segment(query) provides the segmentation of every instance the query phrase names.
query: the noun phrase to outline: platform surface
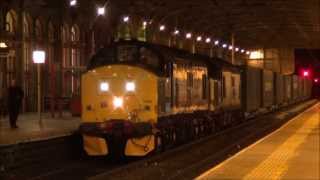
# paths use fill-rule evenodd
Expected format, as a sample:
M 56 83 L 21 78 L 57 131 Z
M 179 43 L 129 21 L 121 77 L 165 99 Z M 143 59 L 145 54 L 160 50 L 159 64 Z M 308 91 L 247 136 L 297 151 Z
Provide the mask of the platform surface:
M 43 140 L 71 135 L 73 133 L 77 130 L 80 124 L 80 118 L 74 117 L 66 113 L 61 117 L 52 118 L 49 114 L 42 114 L 42 126 L 40 126 L 38 117 L 37 113 L 26 113 L 28 114 L 23 114 L 19 116 L 17 123 L 19 129 L 10 129 L 8 117 L 2 118 L 0 120 L 0 146 L 4 146 L 16 144 L 21 143 L 38 141 Z
M 320 180 L 320 137 L 319 139 L 320 134 L 319 130 L 320 126 L 320 103 L 307 110 L 303 113 L 289 121 L 289 122 L 276 131 L 248 147 L 216 166 L 196 178 L 197 180 L 214 179 L 224 180 L 227 179 L 245 179 L 266 180 L 273 179 L 308 180 Z

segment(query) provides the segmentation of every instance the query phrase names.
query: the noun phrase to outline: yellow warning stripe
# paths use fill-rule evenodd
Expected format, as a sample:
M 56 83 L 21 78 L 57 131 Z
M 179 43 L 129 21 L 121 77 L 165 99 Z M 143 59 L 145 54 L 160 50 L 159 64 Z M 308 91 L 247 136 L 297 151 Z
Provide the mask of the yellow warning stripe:
M 319 126 L 319 121 L 318 116 L 319 115 L 315 114 L 304 123 L 302 127 L 301 127 L 285 142 L 280 146 L 266 159 L 255 168 L 248 174 L 243 179 L 271 179 L 275 180 L 277 179 L 281 179 L 282 176 L 288 169 L 289 160 L 296 155 L 296 151 L 298 147 L 302 144 L 312 131 Z

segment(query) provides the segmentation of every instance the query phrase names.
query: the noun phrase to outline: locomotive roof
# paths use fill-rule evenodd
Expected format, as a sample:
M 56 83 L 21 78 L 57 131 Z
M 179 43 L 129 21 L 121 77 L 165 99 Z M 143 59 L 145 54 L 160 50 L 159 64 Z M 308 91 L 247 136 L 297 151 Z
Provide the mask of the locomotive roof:
M 117 47 L 126 46 L 132 46 L 141 48 L 143 47 L 150 50 L 158 56 L 160 60 L 163 68 L 163 63 L 174 62 L 177 58 L 181 59 L 187 63 L 202 64 L 215 69 L 228 69 L 234 71 L 239 71 L 240 67 L 232 64 L 220 58 L 216 57 L 212 58 L 208 56 L 199 54 L 192 54 L 187 51 L 171 47 L 167 47 L 167 46 L 138 41 L 132 40 L 128 41 L 123 40 L 115 42 L 109 46 L 100 49 L 92 58 L 89 63 L 87 68 L 90 70 L 102 66 L 113 64 L 129 64 L 127 63 L 123 63 L 118 61 L 117 53 L 116 51 Z M 151 71 L 162 71 L 158 68 L 155 68 Z

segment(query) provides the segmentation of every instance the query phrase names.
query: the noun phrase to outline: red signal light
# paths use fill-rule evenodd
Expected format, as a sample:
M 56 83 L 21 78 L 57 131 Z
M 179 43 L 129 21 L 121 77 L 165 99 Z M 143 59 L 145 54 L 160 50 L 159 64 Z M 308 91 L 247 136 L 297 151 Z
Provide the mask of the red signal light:
M 303 72 L 303 76 L 306 77 L 310 76 L 309 75 L 309 71 L 305 70 Z

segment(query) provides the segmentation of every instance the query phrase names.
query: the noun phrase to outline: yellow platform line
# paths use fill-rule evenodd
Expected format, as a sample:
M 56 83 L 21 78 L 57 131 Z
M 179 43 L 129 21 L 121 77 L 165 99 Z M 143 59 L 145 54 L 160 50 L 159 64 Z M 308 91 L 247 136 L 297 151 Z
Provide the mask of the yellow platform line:
M 271 179 L 275 180 L 277 179 L 281 179 L 282 175 L 288 170 L 289 164 L 289 160 L 293 157 L 297 155 L 297 149 L 305 140 L 310 134 L 313 130 L 319 126 L 319 119 L 317 113 L 310 118 L 304 122 L 303 126 L 296 130 L 293 135 L 289 138 L 280 146 L 266 159 L 255 168 L 248 174 L 243 178 L 247 180 L 250 179 Z
M 310 111 L 320 105 L 320 103 L 318 103 L 314 105 L 298 115 L 287 122 L 281 127 L 268 135 L 252 144 L 245 148 L 240 151 L 233 156 L 232 156 L 216 166 L 208 170 L 196 178 L 196 180 L 208 179 L 206 177 L 210 174 L 212 173 L 226 164 L 230 161 L 234 159 L 242 154 L 252 148 L 256 145 L 268 138 L 277 133 L 288 126 L 296 119 L 300 118 L 305 113 Z M 320 116 L 319 114 L 319 118 L 320 120 Z

